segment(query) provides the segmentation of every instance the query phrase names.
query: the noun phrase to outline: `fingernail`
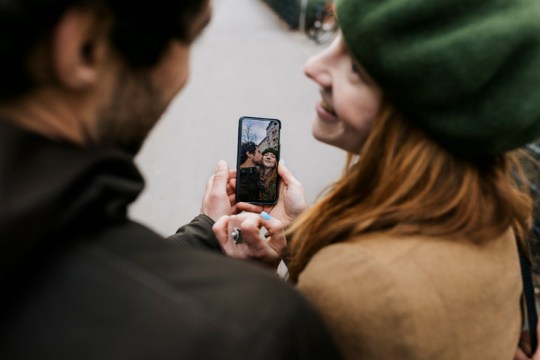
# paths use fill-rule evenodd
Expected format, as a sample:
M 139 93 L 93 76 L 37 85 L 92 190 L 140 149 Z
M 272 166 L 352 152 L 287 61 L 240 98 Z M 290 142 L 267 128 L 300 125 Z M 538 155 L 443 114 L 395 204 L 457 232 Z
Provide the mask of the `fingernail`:
M 216 169 L 217 170 L 219 169 L 227 166 L 227 163 L 223 160 L 219 160 L 217 164 Z
M 262 213 L 261 211 L 261 216 L 266 220 L 268 221 L 269 220 L 272 218 L 269 214 L 263 211 Z
M 280 163 L 281 162 L 284 167 L 285 165 L 285 160 L 284 159 L 280 159 Z

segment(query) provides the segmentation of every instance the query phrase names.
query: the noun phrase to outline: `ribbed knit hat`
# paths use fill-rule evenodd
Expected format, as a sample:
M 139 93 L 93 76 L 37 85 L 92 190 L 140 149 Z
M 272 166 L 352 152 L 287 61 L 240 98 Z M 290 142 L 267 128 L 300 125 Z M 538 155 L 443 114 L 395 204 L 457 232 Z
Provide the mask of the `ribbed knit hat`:
M 279 154 L 277 150 L 271 147 L 269 147 L 267 148 L 262 151 L 262 155 L 263 155 L 269 152 L 273 153 L 276 158 L 278 158 Z
M 458 154 L 474 157 L 500 153 L 513 149 L 540 137 L 540 0 L 336 0 L 337 16 L 346 43 L 352 54 L 375 80 L 392 103 L 409 118 L 442 144 Z

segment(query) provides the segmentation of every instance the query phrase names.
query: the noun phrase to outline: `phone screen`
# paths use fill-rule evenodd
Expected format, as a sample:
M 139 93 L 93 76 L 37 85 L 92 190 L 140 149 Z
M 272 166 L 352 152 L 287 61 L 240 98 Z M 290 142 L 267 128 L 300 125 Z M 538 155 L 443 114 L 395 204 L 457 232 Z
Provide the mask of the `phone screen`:
M 272 204 L 276 203 L 278 197 L 279 179 L 277 168 L 280 156 L 280 138 L 281 122 L 277 119 L 244 116 L 239 119 L 238 135 L 237 158 L 236 198 L 237 202 L 247 202 L 257 204 Z

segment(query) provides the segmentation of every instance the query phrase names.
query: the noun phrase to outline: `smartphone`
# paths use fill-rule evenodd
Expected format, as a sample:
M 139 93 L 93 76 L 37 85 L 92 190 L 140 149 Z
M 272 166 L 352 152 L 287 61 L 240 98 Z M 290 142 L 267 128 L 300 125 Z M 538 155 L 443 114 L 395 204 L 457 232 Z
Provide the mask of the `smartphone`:
M 277 171 L 281 148 L 280 141 L 281 121 L 277 119 L 245 116 L 239 118 L 238 133 L 237 155 L 236 196 L 236 202 L 247 202 L 255 204 L 276 204 L 278 197 L 280 180 Z

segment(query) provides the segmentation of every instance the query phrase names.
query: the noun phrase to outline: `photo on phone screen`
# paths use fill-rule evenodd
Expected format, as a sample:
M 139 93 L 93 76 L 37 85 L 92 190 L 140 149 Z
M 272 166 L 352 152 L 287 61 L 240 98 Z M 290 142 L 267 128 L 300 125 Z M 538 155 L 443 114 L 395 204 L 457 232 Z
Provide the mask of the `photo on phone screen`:
M 277 119 L 243 116 L 239 121 L 237 155 L 236 202 L 247 202 L 257 204 L 272 204 L 276 203 L 278 197 L 279 179 L 277 168 L 280 156 L 280 138 L 281 122 Z

